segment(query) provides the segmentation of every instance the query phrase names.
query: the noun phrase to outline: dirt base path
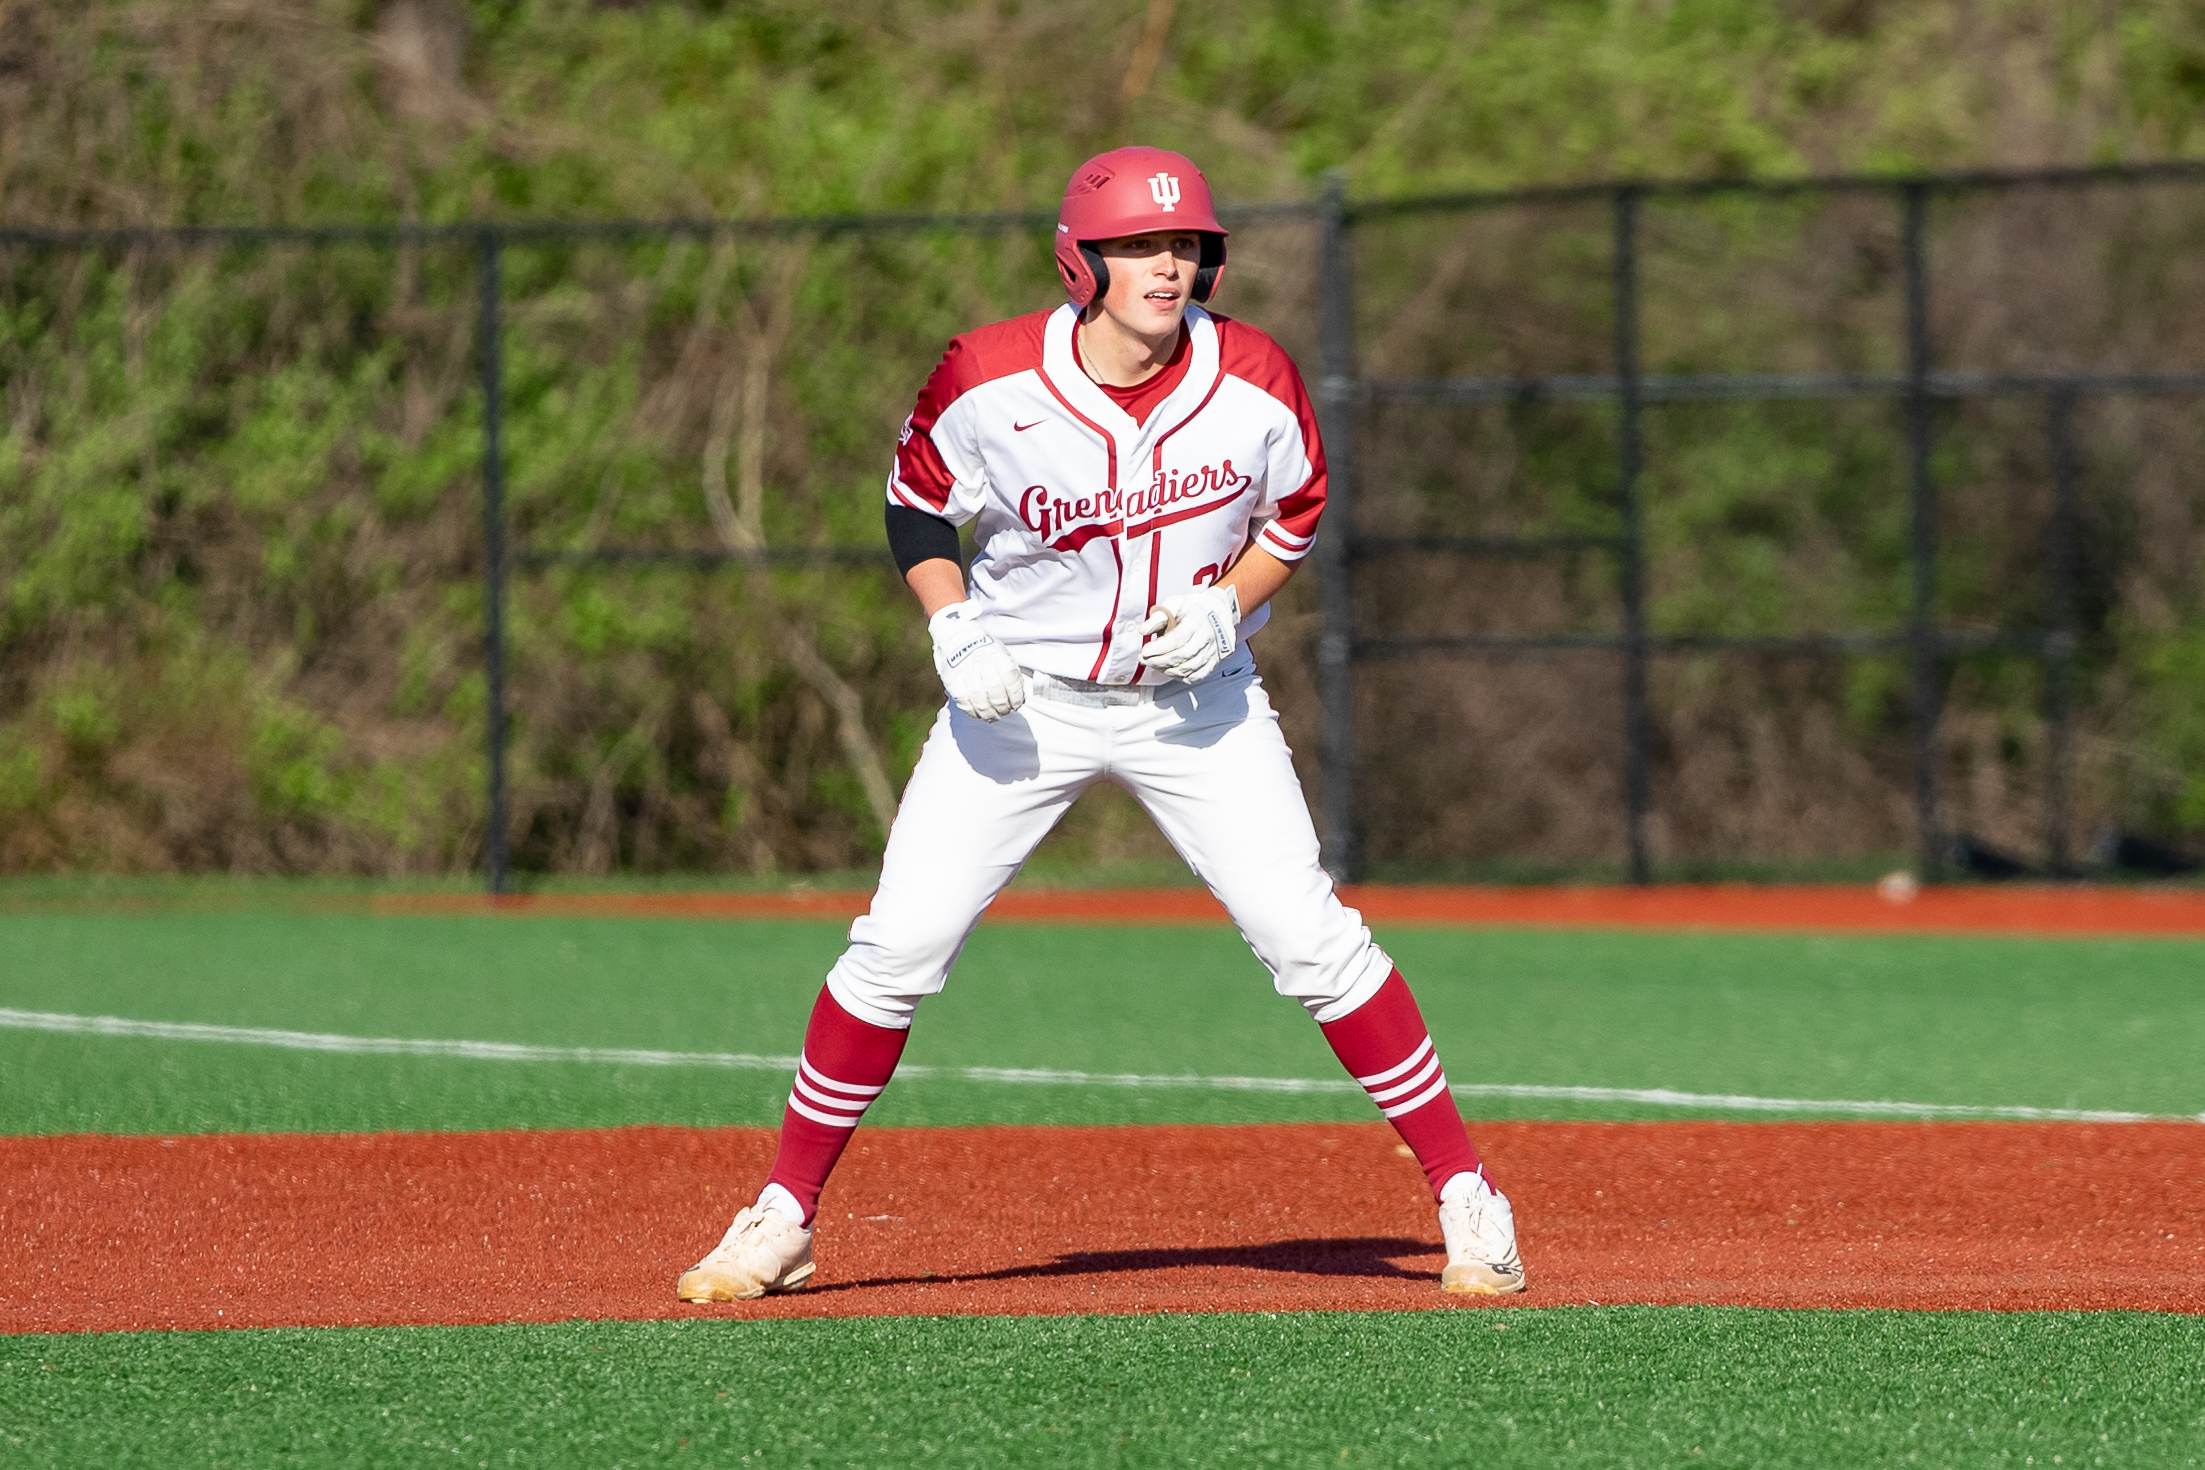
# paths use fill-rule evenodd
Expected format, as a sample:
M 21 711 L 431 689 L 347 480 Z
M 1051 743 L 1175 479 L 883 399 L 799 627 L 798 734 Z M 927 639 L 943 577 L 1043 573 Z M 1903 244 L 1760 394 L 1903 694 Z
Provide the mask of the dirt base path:
M 750 1129 L 154 1138 L 87 1136 L 0 1139 L 0 1331 L 450 1323 L 727 1315 L 995 1314 L 1440 1307 L 1438 1232 L 1421 1177 L 1383 1125 L 865 1130 L 824 1200 L 815 1290 L 733 1307 L 681 1307 L 673 1278 L 707 1248 L 768 1166 L 773 1134 Z M 1517 1201 L 1532 1305 L 1638 1302 L 1808 1307 L 2205 1309 L 2205 1127 L 2194 1125 L 1487 1123 L 1476 1128 L 1494 1174 Z

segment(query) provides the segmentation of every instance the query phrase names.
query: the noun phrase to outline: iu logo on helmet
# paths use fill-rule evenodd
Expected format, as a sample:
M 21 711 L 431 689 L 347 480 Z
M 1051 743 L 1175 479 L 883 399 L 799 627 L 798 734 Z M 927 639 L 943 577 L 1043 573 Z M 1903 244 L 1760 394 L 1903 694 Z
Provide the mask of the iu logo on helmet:
M 1181 187 L 1178 178 L 1165 172 L 1160 172 L 1147 180 L 1154 201 L 1165 212 L 1174 212 L 1176 204 L 1181 200 Z

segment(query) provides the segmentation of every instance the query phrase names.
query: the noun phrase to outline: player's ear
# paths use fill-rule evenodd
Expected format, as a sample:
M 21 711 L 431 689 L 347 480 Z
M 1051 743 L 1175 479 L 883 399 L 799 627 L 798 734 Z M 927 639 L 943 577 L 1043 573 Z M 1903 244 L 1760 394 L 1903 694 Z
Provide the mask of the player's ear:
M 1110 278 L 1107 263 L 1102 254 L 1089 243 L 1082 241 L 1078 247 L 1095 281 L 1094 294 L 1089 302 L 1101 301 L 1108 293 Z

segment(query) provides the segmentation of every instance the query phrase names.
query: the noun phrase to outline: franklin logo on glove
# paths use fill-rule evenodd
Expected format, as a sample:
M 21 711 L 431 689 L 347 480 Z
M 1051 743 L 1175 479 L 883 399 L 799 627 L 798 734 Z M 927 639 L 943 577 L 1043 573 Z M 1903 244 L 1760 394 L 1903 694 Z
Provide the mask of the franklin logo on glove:
M 1241 614 L 1235 588 L 1210 586 L 1171 598 L 1153 608 L 1142 625 L 1141 662 L 1170 678 L 1194 684 L 1209 676 L 1237 648 L 1237 628 Z
M 1009 651 L 988 632 L 976 608 L 968 601 L 945 606 L 929 620 L 936 669 L 951 700 L 967 714 L 986 722 L 994 722 L 1023 706 L 1026 696 L 1024 674 Z

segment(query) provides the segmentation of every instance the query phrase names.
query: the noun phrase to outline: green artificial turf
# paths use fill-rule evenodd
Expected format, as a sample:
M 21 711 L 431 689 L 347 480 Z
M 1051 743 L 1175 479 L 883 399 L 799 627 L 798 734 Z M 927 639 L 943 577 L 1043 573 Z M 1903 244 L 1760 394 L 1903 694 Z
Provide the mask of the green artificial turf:
M 2205 942 L 1401 929 L 1381 934 L 1415 986 L 1455 1081 L 2198 1114 L 2205 1098 Z M 587 919 L 395 918 L 291 913 L 0 916 L 0 1007 L 361 1035 L 792 1055 L 813 996 L 844 940 L 841 924 Z M 364 1056 L 0 1029 L 0 1132 L 589 1126 L 631 1122 L 772 1124 L 778 1120 L 784 1072 Z M 925 1003 L 906 1059 L 913 1064 L 1338 1079 L 1337 1066 L 1300 1008 L 1271 994 L 1268 979 L 1229 928 L 985 926 L 967 948 L 946 994 Z M 870 1116 L 878 1123 L 1253 1121 L 1368 1117 L 1361 1095 L 991 1083 L 914 1075 L 898 1078 Z M 1473 1097 L 1465 1108 L 1479 1116 L 1687 1116 L 1672 1107 Z
M 1502 1466 L 2195 1465 L 2205 1453 L 2205 1318 L 2140 1314 L 1936 1314 L 1625 1308 L 1420 1313 L 1050 1318 L 897 1318 L 12 1337 L 0 1340 L 0 1458 L 10 1465 L 835 1465 L 1449 1465 Z

